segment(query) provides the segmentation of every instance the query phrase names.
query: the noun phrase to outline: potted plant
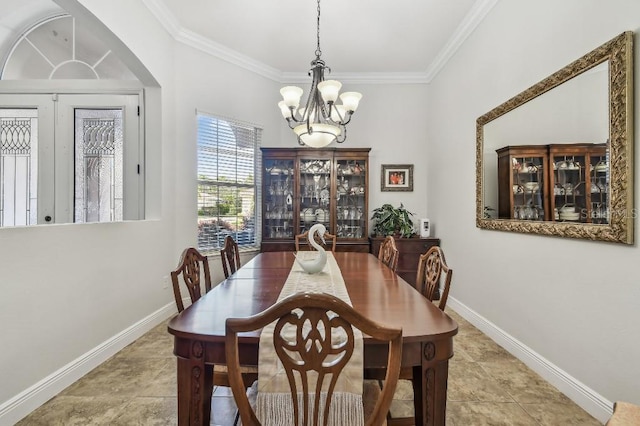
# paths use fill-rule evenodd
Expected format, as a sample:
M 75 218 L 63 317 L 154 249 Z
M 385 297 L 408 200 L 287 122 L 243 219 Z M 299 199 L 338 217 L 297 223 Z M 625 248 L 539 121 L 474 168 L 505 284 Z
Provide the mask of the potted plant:
M 413 214 L 404 208 L 402 203 L 397 209 L 390 204 L 385 204 L 373 210 L 371 219 L 374 221 L 372 231 L 374 236 L 381 237 L 390 235 L 396 237 L 401 237 L 408 238 L 415 234 L 412 219 Z

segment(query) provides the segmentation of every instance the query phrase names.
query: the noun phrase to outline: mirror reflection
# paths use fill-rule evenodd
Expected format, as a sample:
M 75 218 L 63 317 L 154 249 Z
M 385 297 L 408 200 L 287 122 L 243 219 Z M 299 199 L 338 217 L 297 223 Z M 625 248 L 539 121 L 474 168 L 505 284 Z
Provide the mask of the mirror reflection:
M 484 228 L 631 243 L 632 239 L 631 146 L 633 141 L 630 127 L 631 95 L 632 91 L 631 32 L 619 36 L 491 111 L 478 119 L 477 226 Z

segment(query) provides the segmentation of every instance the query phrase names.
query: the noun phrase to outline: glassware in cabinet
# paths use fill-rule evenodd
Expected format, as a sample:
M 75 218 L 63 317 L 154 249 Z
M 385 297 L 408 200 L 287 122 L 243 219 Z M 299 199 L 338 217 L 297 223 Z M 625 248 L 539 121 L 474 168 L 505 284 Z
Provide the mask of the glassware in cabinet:
M 332 163 L 330 159 L 318 158 L 299 158 L 299 225 L 297 231 L 298 235 L 308 230 L 315 224 L 319 223 L 323 224 L 329 233 L 333 233 L 330 221 L 330 193 L 332 172 Z
M 263 160 L 264 169 L 263 172 L 263 184 L 264 189 L 263 194 L 264 205 L 263 212 L 263 238 L 280 239 L 286 239 L 293 238 L 294 234 L 294 183 L 295 179 L 294 174 L 294 159 L 272 159 L 268 158 Z
M 262 154 L 262 231 L 261 251 L 291 251 L 295 249 L 294 237 L 308 230 L 313 224 L 320 223 L 324 224 L 328 232 L 337 235 L 337 251 L 369 252 L 368 226 L 368 164 L 369 148 L 327 148 L 323 149 L 262 147 Z
M 587 158 L 584 152 L 574 152 L 568 151 L 554 152 L 552 149 L 551 154 L 552 169 L 551 180 L 553 195 L 551 198 L 551 203 L 554 213 L 554 220 L 564 222 L 587 222 L 587 198 L 586 171 L 588 167 Z
M 366 200 L 368 187 L 367 172 L 367 163 L 366 159 L 362 159 L 345 158 L 347 159 L 336 159 L 336 187 L 334 191 L 336 199 L 336 209 L 335 214 L 336 232 L 337 238 L 359 239 L 367 236 L 366 222 L 368 217 Z
M 589 189 L 590 201 L 590 219 L 593 224 L 609 224 L 609 193 L 610 183 L 609 160 L 606 150 L 601 148 L 592 152 L 590 156 L 589 179 L 590 191 Z

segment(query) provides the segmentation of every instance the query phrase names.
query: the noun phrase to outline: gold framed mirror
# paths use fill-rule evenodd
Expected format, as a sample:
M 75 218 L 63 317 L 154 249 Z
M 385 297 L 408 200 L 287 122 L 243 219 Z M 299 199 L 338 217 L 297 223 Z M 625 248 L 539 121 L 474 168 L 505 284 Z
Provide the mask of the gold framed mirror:
M 476 124 L 476 227 L 486 229 L 633 244 L 634 237 L 633 222 L 635 213 L 633 199 L 633 31 L 621 34 L 478 118 Z

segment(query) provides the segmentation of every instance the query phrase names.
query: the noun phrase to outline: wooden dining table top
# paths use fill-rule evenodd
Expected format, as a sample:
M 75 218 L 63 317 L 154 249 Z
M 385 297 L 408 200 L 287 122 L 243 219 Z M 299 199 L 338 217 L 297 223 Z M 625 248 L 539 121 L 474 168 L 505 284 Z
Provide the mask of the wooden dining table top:
M 404 344 L 429 340 L 449 339 L 457 333 L 457 323 L 371 254 L 352 252 L 334 252 L 334 256 L 340 268 L 353 307 L 365 316 L 389 327 L 402 328 Z M 196 339 L 205 342 L 223 342 L 225 335 L 225 320 L 231 317 L 247 317 L 261 312 L 275 303 L 290 272 L 295 258 L 293 252 L 267 252 L 259 254 L 185 310 L 169 321 L 168 331 L 178 338 Z M 259 340 L 260 330 L 240 335 L 240 340 L 251 341 Z M 368 338 L 364 336 L 366 344 Z

